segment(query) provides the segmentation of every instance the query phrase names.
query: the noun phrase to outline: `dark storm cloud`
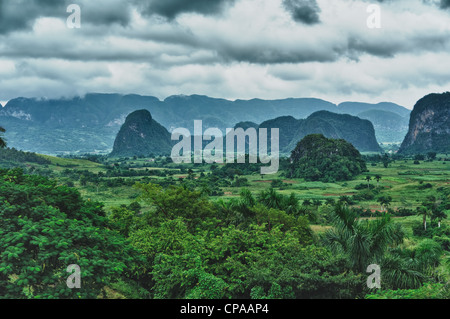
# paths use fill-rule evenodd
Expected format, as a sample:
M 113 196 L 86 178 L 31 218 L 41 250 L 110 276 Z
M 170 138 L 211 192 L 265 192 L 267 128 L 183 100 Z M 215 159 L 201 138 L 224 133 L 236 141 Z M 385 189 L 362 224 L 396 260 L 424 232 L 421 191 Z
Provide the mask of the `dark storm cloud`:
M 442 9 L 446 9 L 450 8 L 450 0 L 441 0 L 440 6 Z
M 94 1 L 90 0 L 85 0 L 79 3 L 82 11 L 82 20 L 91 24 L 96 25 L 104 25 L 119 24 L 125 26 L 129 24 L 131 20 L 131 6 L 128 1 L 118 0 L 98 0 Z M 74 0 L 70 0 L 69 2 L 74 2 Z
M 431 5 L 437 5 L 442 9 L 446 9 L 450 8 L 450 0 L 422 0 L 423 3 Z M 382 3 L 387 3 L 398 2 L 398 0 L 376 0 L 377 2 Z M 368 0 L 366 1 L 370 1 L 372 0 Z
M 146 15 L 151 15 L 155 14 L 163 16 L 170 19 L 174 19 L 178 15 L 182 13 L 188 13 L 193 12 L 203 14 L 216 14 L 221 12 L 225 5 L 232 4 L 236 1 L 234 0 L 163 0 L 165 1 L 157 0 L 143 1 L 141 0 L 135 0 L 134 2 L 142 13 Z
M 6 34 L 12 32 L 30 29 L 38 18 L 45 17 L 56 17 L 66 20 L 70 13 L 67 13 L 67 6 L 75 2 L 71 0 L 0 0 L 0 34 Z M 126 1 L 116 0 L 110 0 L 91 1 L 83 0 L 75 3 L 80 5 L 82 12 L 82 21 L 88 23 L 96 25 L 107 25 L 117 23 L 124 25 L 128 24 L 130 20 L 130 6 Z
M 56 0 L 0 0 L 0 33 L 8 33 L 8 32 L 30 28 L 36 19 L 43 16 L 55 16 L 60 11 L 61 13 L 65 12 L 64 2 Z
M 283 0 L 283 4 L 286 9 L 291 13 L 292 17 L 295 21 L 310 25 L 315 24 L 320 22 L 319 15 L 321 11 L 316 1 L 317 0 Z
M 318 62 L 328 62 L 335 61 L 339 56 L 334 50 L 319 50 L 295 48 L 284 49 L 281 47 L 274 48 L 261 43 L 258 48 L 254 46 L 250 47 L 237 47 L 230 45 L 221 47 L 217 52 L 222 57 L 225 62 L 231 62 L 235 61 L 262 64 L 295 63 Z

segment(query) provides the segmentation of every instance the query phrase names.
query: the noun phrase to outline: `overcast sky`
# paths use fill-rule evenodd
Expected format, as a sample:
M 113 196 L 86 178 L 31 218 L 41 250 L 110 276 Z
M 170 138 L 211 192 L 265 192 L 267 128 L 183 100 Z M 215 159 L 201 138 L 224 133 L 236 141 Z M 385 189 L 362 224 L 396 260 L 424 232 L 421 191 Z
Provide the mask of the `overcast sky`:
M 6 101 L 19 96 L 57 98 L 84 94 L 88 92 L 116 93 L 132 93 L 155 96 L 161 99 L 178 94 L 199 94 L 228 99 L 315 97 L 338 103 L 345 101 L 375 102 L 390 101 L 411 108 L 418 99 L 431 92 L 450 91 L 450 0 L 187 0 L 70 0 L 0 0 L 0 101 Z M 67 19 L 70 15 L 66 8 L 71 4 L 78 4 L 81 9 L 81 28 L 68 28 Z M 370 4 L 377 4 L 381 10 L 381 28 L 368 28 L 367 21 L 371 14 L 367 10 Z

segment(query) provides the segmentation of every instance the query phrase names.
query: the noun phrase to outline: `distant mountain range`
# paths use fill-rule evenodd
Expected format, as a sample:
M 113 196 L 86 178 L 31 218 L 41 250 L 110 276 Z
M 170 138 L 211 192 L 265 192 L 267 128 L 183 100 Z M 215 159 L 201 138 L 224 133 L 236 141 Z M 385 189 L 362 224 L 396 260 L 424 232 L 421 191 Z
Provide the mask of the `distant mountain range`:
M 376 140 L 374 127 L 370 121 L 346 114 L 338 114 L 327 111 L 319 111 L 312 114 L 305 119 L 295 119 L 289 116 L 266 121 L 260 124 L 259 128 L 280 128 L 280 151 L 289 154 L 304 137 L 311 134 L 321 134 L 328 138 L 339 139 L 344 139 L 350 143 L 361 152 L 379 152 L 382 150 Z
M 9 146 L 28 151 L 51 154 L 98 152 L 109 153 L 113 148 L 115 138 L 127 116 L 137 110 L 148 110 L 151 114 L 152 118 L 170 131 L 178 127 L 192 129 L 194 120 L 203 120 L 203 128 L 216 127 L 224 130 L 229 127 L 234 127 L 238 122 L 262 123 L 270 119 L 275 119 L 289 115 L 294 119 L 307 119 L 311 114 L 321 111 L 357 116 L 373 121 L 378 142 L 401 142 L 408 131 L 404 120 L 409 118 L 410 110 L 393 103 L 372 104 L 352 102 L 348 102 L 337 105 L 320 99 L 308 98 L 293 98 L 278 100 L 264 100 L 258 99 L 233 101 L 197 95 L 187 96 L 180 95 L 168 97 L 163 101 L 150 96 L 93 93 L 70 99 L 39 99 L 17 98 L 9 101 L 0 111 L 0 125 L 6 129 L 5 137 Z
M 360 151 L 365 152 L 378 152 L 382 151 L 376 140 L 374 128 L 370 121 L 346 114 L 338 114 L 326 111 L 317 111 L 305 119 L 296 119 L 290 116 L 285 116 L 263 122 L 259 125 L 252 122 L 240 122 L 234 127 L 244 129 L 253 128 L 257 129 L 266 128 L 269 142 L 272 128 L 279 128 L 279 147 L 280 153 L 289 156 L 291 152 L 305 136 L 313 134 L 321 134 L 326 137 L 334 139 L 344 139 Z M 170 133 L 161 125 L 155 121 L 147 110 L 140 110 L 132 113 L 127 117 L 116 138 L 111 156 L 135 156 L 155 154 L 170 155 L 172 147 L 179 141 L 171 141 Z M 195 143 L 191 135 L 191 151 L 194 151 L 193 147 Z M 210 141 L 203 141 L 204 148 Z M 224 136 L 223 145 L 226 145 L 225 131 Z M 267 148 L 271 149 L 270 142 Z M 248 152 L 248 143 L 246 148 Z M 235 151 L 237 150 L 235 143 Z

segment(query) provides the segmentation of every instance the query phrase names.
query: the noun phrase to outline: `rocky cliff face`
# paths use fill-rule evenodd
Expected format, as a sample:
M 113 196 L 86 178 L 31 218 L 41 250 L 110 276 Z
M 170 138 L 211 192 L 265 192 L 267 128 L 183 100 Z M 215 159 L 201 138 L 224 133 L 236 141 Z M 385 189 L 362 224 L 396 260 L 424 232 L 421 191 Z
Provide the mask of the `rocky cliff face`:
M 431 94 L 426 96 L 417 102 L 410 116 L 409 130 L 400 148 L 399 153 L 405 154 L 424 153 L 429 152 L 450 153 L 450 91 L 442 94 Z
M 116 137 L 113 150 L 110 156 L 147 156 L 151 154 L 170 154 L 172 146 L 171 135 L 167 130 L 153 119 L 149 111 L 145 110 L 140 110 L 129 114 Z

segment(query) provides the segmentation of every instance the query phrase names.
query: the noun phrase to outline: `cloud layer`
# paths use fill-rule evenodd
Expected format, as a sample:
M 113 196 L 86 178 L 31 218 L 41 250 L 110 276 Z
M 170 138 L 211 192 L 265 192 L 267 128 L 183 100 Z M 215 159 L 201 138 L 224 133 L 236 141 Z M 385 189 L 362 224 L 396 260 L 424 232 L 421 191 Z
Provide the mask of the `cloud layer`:
M 450 2 L 446 0 L 391 0 L 379 1 L 382 27 L 378 29 L 367 28 L 368 6 L 373 1 L 357 0 L 199 0 L 131 1 L 117 0 L 77 1 L 81 8 L 81 29 L 69 29 L 66 24 L 68 5 L 75 1 L 47 0 L 0 0 L 0 102 L 19 96 L 54 97 L 80 95 L 90 92 L 114 92 L 153 95 L 162 99 L 173 94 L 201 94 L 232 99 L 241 98 L 255 98 L 318 97 L 337 103 L 347 100 L 356 100 L 372 102 L 393 101 L 411 108 L 416 100 L 432 91 L 445 91 L 450 87 L 450 75 L 445 72 L 450 66 Z

